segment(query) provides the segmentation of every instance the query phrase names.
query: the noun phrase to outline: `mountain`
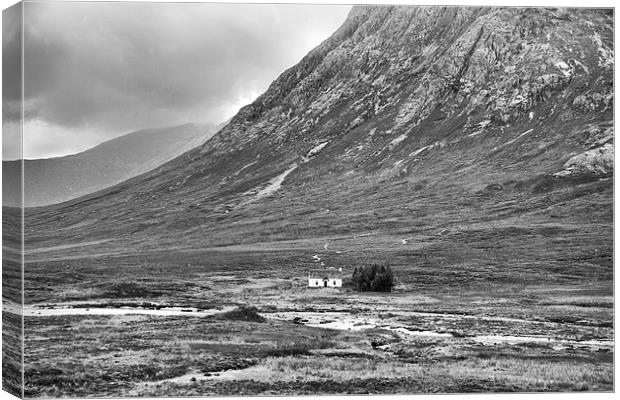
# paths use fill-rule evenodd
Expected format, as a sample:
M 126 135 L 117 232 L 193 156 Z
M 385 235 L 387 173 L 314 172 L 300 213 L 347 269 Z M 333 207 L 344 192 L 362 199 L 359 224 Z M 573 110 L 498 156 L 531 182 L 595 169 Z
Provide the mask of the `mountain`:
M 179 126 L 141 130 L 115 138 L 83 152 L 67 156 L 45 159 L 24 160 L 25 180 L 25 206 L 30 207 L 58 203 L 94 192 L 150 170 L 205 142 L 215 133 L 213 126 L 202 126 L 191 124 L 185 124 Z M 21 161 L 3 161 L 3 179 L 12 187 L 16 187 L 20 176 Z M 19 203 L 19 195 L 11 191 L 4 191 L 3 196 L 3 204 L 16 207 Z
M 314 249 L 341 249 L 332 256 L 339 261 L 355 252 L 371 257 L 385 256 L 404 266 L 432 259 L 458 263 L 517 265 L 524 276 L 539 268 L 562 268 L 576 261 L 582 264 L 574 279 L 600 265 L 611 266 L 613 243 L 613 11 L 602 9 L 576 9 L 457 7 L 355 6 L 345 22 L 333 35 L 275 80 L 264 94 L 243 109 L 209 141 L 150 172 L 101 191 L 65 203 L 26 211 L 27 242 L 33 249 L 66 245 L 63 257 L 96 248 L 96 254 L 130 254 L 154 251 L 263 246 Z

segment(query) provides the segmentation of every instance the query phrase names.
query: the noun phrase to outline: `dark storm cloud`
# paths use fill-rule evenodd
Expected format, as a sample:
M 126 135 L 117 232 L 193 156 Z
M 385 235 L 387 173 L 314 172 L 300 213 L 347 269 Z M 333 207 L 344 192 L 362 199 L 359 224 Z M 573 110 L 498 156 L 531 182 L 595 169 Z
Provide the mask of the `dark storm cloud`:
M 20 88 L 19 79 L 13 79 L 19 76 L 21 69 L 21 65 L 19 62 L 21 51 L 21 43 L 20 39 L 21 29 L 21 9 L 19 4 L 9 8 L 3 12 L 3 22 L 2 33 L 3 55 L 2 59 L 3 77 L 3 87 L 2 85 L 3 100 L 14 101 L 20 99 Z
M 252 101 L 283 71 L 297 62 L 313 47 L 329 36 L 343 21 L 350 6 L 169 3 L 51 3 L 25 3 L 24 63 L 25 79 L 25 152 L 27 156 L 41 156 L 45 151 L 33 153 L 30 149 L 44 149 L 55 138 L 69 139 L 64 147 L 54 140 L 54 154 L 80 150 L 117 135 L 145 127 L 168 125 L 186 122 L 219 122 L 233 115 L 238 108 Z M 7 108 L 5 118 L 19 115 Z M 10 45 L 3 43 L 5 54 Z
M 22 153 L 21 144 L 21 131 L 20 126 L 17 122 L 21 117 L 21 80 L 19 79 L 21 72 L 21 34 L 22 30 L 21 5 L 15 5 L 3 11 L 2 20 L 2 103 L 3 120 L 2 139 L 2 148 L 3 158 L 12 159 L 20 158 Z

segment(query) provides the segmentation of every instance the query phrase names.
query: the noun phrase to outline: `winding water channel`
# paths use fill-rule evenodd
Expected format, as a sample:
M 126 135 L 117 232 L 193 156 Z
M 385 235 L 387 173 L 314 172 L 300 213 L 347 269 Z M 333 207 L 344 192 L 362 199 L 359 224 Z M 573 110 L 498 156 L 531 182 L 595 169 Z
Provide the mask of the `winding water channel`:
M 344 312 L 281 311 L 264 313 L 261 315 L 273 319 L 291 321 L 298 318 L 304 325 L 328 329 L 345 330 L 386 329 L 403 335 L 445 338 L 451 338 L 455 336 L 451 333 L 439 331 L 421 330 L 392 321 L 383 320 L 375 316 L 362 314 L 351 314 Z M 201 310 L 194 308 L 168 307 L 155 308 L 133 307 L 96 307 L 74 306 L 54 307 L 50 305 L 43 307 L 26 306 L 22 308 L 15 304 L 4 302 L 2 311 L 17 314 L 22 314 L 26 317 L 43 317 L 69 315 L 107 315 L 111 316 L 128 315 L 144 315 L 168 317 L 173 316 L 202 317 L 210 316 L 233 310 L 236 306 L 231 306 L 220 309 L 213 309 Z M 487 335 L 466 336 L 466 339 L 483 344 L 504 343 L 509 344 L 528 343 L 548 343 L 555 346 L 583 346 L 603 348 L 612 348 L 614 344 L 612 340 L 587 340 L 581 341 L 560 339 L 543 336 Z M 449 318 L 476 318 L 482 320 L 512 322 L 538 322 L 511 318 L 499 317 L 447 315 L 419 312 L 413 312 L 406 315 Z

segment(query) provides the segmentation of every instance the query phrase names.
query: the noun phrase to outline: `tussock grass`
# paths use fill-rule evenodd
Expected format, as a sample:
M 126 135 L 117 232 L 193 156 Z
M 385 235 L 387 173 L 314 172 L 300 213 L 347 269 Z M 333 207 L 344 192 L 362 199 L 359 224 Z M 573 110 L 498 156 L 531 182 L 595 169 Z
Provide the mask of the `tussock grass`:
M 328 349 L 337 346 L 337 343 L 331 340 L 320 338 L 298 338 L 290 340 L 278 341 L 275 348 L 266 351 L 265 355 L 273 357 L 283 357 L 297 355 L 311 355 L 311 350 L 320 349 Z
M 614 301 L 613 296 L 576 296 L 572 297 L 566 296 L 556 297 L 550 299 L 546 299 L 541 302 L 544 305 L 563 305 L 581 307 L 592 307 L 613 308 Z
M 103 294 L 103 297 L 116 298 L 142 298 L 155 297 L 161 294 L 159 291 L 154 290 L 150 287 L 136 282 L 128 281 L 130 282 L 118 282 L 114 284 L 107 288 Z
M 517 387 L 521 390 L 601 390 L 603 387 L 613 385 L 613 370 L 607 366 L 582 364 L 568 361 L 558 362 L 517 358 L 509 359 L 492 358 L 479 360 L 469 359 L 442 372 L 457 377 L 485 376 L 498 380 L 502 380 L 509 386 Z M 430 372 L 436 372 L 431 368 Z
M 69 287 L 65 287 L 59 288 L 56 292 L 56 294 L 60 300 L 64 301 L 79 300 L 101 297 L 104 292 L 101 288 L 85 287 L 81 287 L 71 286 Z
M 408 376 L 412 373 L 421 373 L 422 369 L 418 366 L 399 362 L 388 362 L 356 358 L 352 359 L 346 358 L 316 356 L 286 357 L 268 359 L 258 368 L 248 371 L 248 376 L 244 378 L 268 382 L 279 381 L 294 381 L 301 380 L 305 381 L 322 380 L 345 380 Z
M 266 382 L 285 381 L 348 381 L 358 379 L 397 379 L 404 378 L 429 380 L 433 381 L 468 380 L 488 379 L 499 384 L 498 389 L 510 390 L 514 388 L 533 391 L 562 390 L 578 391 L 583 390 L 600 390 L 613 384 L 613 370 L 603 366 L 591 366 L 569 362 L 551 362 L 544 360 L 510 359 L 499 359 L 495 358 L 481 359 L 470 358 L 457 361 L 439 361 L 431 363 L 414 364 L 397 361 L 388 361 L 373 359 L 356 359 L 316 356 L 291 357 L 271 358 L 235 377 L 239 378 Z

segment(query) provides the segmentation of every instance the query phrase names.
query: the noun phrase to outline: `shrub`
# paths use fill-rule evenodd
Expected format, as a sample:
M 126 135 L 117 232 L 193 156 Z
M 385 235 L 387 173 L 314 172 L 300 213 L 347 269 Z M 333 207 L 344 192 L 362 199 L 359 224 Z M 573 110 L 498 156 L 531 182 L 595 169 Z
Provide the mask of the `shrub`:
M 352 282 L 357 291 L 362 291 L 390 292 L 394 286 L 393 279 L 393 273 L 390 266 L 383 264 L 373 264 L 369 266 L 355 267 L 352 277 Z
M 265 318 L 258 314 L 258 308 L 251 306 L 242 306 L 230 311 L 218 314 L 216 316 L 217 319 L 230 320 L 244 321 L 257 322 L 264 322 Z

